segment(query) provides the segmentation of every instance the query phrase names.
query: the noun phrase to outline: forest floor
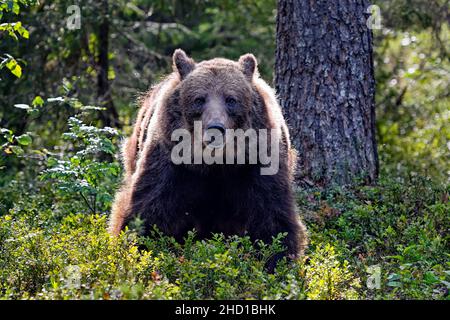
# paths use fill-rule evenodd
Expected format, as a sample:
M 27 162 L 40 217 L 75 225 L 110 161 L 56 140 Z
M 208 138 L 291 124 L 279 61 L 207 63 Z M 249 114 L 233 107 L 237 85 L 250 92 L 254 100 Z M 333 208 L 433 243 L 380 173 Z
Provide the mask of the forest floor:
M 281 250 L 279 236 L 271 246 L 253 245 L 247 237 L 224 239 L 220 234 L 207 241 L 197 241 L 191 233 L 183 246 L 168 237 L 139 238 L 129 230 L 116 239 L 112 239 L 106 232 L 107 215 L 82 213 L 60 214 L 61 208 L 57 208 L 50 199 L 39 192 L 21 196 L 9 213 L 0 215 L 0 297 L 6 299 L 16 298 L 35 299 L 449 299 L 450 278 L 449 213 L 448 190 L 437 187 L 426 179 L 416 178 L 405 183 L 382 178 L 377 186 L 319 191 L 298 191 L 298 206 L 309 231 L 310 243 L 305 257 L 297 261 L 280 261 L 274 274 L 264 272 L 264 263 L 268 257 Z

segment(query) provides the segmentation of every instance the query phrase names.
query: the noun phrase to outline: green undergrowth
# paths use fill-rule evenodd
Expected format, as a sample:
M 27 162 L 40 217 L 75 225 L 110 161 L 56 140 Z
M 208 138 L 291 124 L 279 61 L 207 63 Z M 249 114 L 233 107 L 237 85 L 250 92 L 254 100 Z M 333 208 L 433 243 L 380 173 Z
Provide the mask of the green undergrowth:
M 299 192 L 299 207 L 307 224 L 311 241 L 305 257 L 296 261 L 280 261 L 274 274 L 268 274 L 264 269 L 264 263 L 272 255 L 282 250 L 280 241 L 284 235 L 275 238 L 272 245 L 254 244 L 247 238 L 214 236 L 210 239 L 201 241 L 195 239 L 194 232 L 188 235 L 183 245 L 156 232 L 153 237 L 141 238 L 129 230 L 116 238 L 110 237 L 106 231 L 107 214 L 75 213 L 62 216 L 54 213 L 50 202 L 42 195 L 27 195 L 26 201 L 17 201 L 16 205 L 0 217 L 0 296 L 5 299 L 325 299 L 447 299 L 450 279 L 449 244 L 449 217 L 448 190 L 436 188 L 428 181 L 422 180 L 407 184 L 384 180 L 377 186 L 345 190 L 341 188 L 329 191 Z

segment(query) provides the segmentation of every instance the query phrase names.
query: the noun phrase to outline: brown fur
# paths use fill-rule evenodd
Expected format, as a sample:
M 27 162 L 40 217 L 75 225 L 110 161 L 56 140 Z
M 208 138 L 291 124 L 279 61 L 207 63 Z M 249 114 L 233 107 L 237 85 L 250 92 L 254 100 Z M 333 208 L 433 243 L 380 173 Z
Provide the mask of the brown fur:
M 258 75 L 256 61 L 253 55 L 243 55 L 238 62 L 219 58 L 201 62 L 197 64 L 182 51 L 178 49 L 174 54 L 174 72 L 147 94 L 142 103 L 132 135 L 126 142 L 123 149 L 125 173 L 123 185 L 116 196 L 110 222 L 110 232 L 116 236 L 133 217 L 138 216 L 144 219 L 146 234 L 155 223 L 160 230 L 182 242 L 188 230 L 195 228 L 199 237 L 208 237 L 213 232 L 221 232 L 227 235 L 249 235 L 254 240 L 258 239 L 268 242 L 280 232 L 288 232 L 285 242 L 287 249 L 285 253 L 295 257 L 302 254 L 307 242 L 306 231 L 296 212 L 292 187 L 293 173 L 296 155 L 290 144 L 289 133 L 273 91 Z M 170 140 L 172 131 L 179 128 L 192 129 L 194 120 L 203 120 L 204 130 L 211 123 L 220 122 L 227 129 L 275 129 L 280 138 L 280 171 L 272 176 L 262 176 L 259 171 L 260 165 L 176 165 L 171 162 L 170 156 L 171 148 L 177 143 Z M 268 268 L 272 268 L 279 257 L 274 257 Z M 228 97 L 235 98 L 233 103 Z

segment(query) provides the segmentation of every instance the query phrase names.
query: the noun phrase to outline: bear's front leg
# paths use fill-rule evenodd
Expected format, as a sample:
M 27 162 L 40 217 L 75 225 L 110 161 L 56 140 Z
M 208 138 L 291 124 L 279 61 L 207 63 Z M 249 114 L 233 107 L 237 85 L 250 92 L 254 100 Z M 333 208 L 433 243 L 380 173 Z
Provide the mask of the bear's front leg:
M 273 256 L 269 260 L 266 264 L 266 268 L 271 272 L 273 272 L 277 262 L 285 256 L 293 258 L 299 257 L 303 254 L 307 244 L 307 236 L 306 229 L 296 211 L 293 194 L 288 185 L 277 183 L 279 177 L 273 176 L 268 176 L 264 177 L 258 177 L 259 181 L 256 188 L 250 194 L 253 200 L 253 206 L 250 208 L 251 214 L 247 230 L 252 240 L 261 240 L 267 244 L 271 244 L 274 238 L 280 233 L 287 233 L 286 237 L 283 239 L 284 251 Z
M 262 220 L 260 224 L 254 224 L 254 227 L 249 230 L 249 234 L 253 240 L 261 240 L 267 244 L 271 244 L 274 238 L 280 233 L 287 233 L 286 237 L 283 239 L 282 243 L 285 248 L 285 250 L 274 255 L 266 262 L 266 268 L 269 272 L 273 272 L 276 266 L 277 262 L 286 256 L 294 259 L 299 257 L 303 254 L 306 247 L 307 241 L 306 229 L 297 216 L 298 215 L 287 215 L 281 212 L 274 212 L 277 217 L 273 217 L 273 219 Z

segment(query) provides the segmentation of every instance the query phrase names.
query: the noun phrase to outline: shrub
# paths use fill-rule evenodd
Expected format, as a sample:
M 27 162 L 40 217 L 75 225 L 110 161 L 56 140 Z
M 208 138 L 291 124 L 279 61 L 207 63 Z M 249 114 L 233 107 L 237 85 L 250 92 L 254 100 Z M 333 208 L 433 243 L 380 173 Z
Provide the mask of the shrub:
M 42 178 L 52 180 L 55 184 L 60 196 L 64 197 L 64 201 L 69 201 L 75 197 L 83 200 L 88 209 L 94 214 L 99 211 L 103 212 L 109 209 L 112 201 L 111 190 L 111 186 L 117 183 L 117 178 L 120 172 L 120 168 L 117 162 L 111 160 L 117 149 L 110 138 L 118 136 L 118 132 L 114 129 L 108 127 L 99 129 L 93 126 L 89 126 L 85 124 L 77 117 L 71 117 L 68 121 L 70 131 L 63 134 L 64 140 L 68 142 L 76 150 L 66 152 L 59 157 L 49 157 L 47 163 L 49 168 L 43 171 Z

